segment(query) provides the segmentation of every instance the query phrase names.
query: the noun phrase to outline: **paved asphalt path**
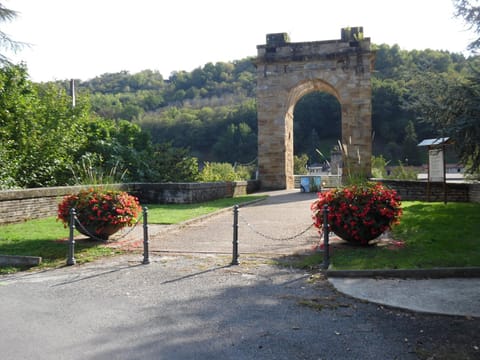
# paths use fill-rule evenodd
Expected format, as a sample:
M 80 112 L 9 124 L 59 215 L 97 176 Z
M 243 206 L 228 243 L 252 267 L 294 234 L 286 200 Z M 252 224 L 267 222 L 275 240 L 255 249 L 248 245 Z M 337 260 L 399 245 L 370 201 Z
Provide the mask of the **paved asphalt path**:
M 341 294 L 319 274 L 305 272 L 288 266 L 289 255 L 309 250 L 317 240 L 308 231 L 291 241 L 293 235 L 304 232 L 310 210 L 299 211 L 281 196 L 269 202 L 239 209 L 246 222 L 255 222 L 256 230 L 247 236 L 240 235 L 240 265 L 230 267 L 231 257 L 228 247 L 232 239 L 232 223 L 222 214 L 209 219 L 169 231 L 156 229 L 152 233 L 150 265 L 141 265 L 142 254 L 131 254 L 84 265 L 79 265 L 40 272 L 0 277 L 0 359 L 30 359 L 479 359 L 480 320 L 476 318 L 425 314 L 392 308 L 363 301 Z M 208 242 L 202 228 L 209 223 L 210 242 L 218 242 L 219 248 L 214 251 L 204 247 Z M 268 224 L 269 211 L 275 208 L 283 211 Z M 273 266 L 271 259 L 283 259 L 284 266 Z M 272 237 L 261 244 L 254 241 L 267 235 Z M 306 204 L 310 203 L 309 195 L 299 194 Z M 292 218 L 298 218 L 298 224 L 288 225 Z M 189 242 L 191 247 L 182 244 L 181 238 Z M 270 241 L 277 245 L 269 247 L 264 244 Z M 294 246 L 288 251 L 287 244 L 292 241 Z M 247 233 L 240 225 L 240 233 Z M 282 240 L 272 239 L 281 235 Z

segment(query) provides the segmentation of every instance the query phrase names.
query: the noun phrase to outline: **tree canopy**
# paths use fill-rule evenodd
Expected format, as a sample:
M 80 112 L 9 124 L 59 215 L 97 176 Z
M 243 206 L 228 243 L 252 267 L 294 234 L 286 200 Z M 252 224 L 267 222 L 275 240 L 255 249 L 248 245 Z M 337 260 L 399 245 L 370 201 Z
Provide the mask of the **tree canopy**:
M 4 54 L 3 51 L 4 50 L 16 51 L 21 48 L 27 45 L 27 44 L 20 42 L 16 41 L 11 38 L 7 34 L 0 30 L 0 50 L 2 50 L 0 53 L 0 65 L 10 64 L 10 61 L 7 55 Z M 10 21 L 14 20 L 17 16 L 17 12 L 13 10 L 7 8 L 0 2 L 0 24 Z
M 171 181 L 183 181 L 187 178 L 194 179 L 195 171 L 178 171 L 179 166 L 166 168 L 164 162 L 196 164 L 196 159 L 186 155 L 182 149 L 173 149 L 166 145 L 152 143 L 150 135 L 138 125 L 126 120 L 115 120 L 105 119 L 91 111 L 88 96 L 77 96 L 76 106 L 72 106 L 72 99 L 64 88 L 55 83 L 35 84 L 28 79 L 27 69 L 23 66 L 8 65 L 0 69 L 0 188 L 31 187 L 54 186 L 93 181 L 102 174 L 123 175 L 113 180 L 134 181 L 160 181 L 165 178 Z M 120 174 L 113 174 L 112 169 L 118 169 Z
M 454 5 L 455 9 L 455 16 L 464 20 L 467 26 L 471 29 L 478 35 L 480 35 L 480 5 L 477 0 L 453 0 Z M 469 44 L 469 49 L 476 50 L 480 48 L 480 37 L 476 37 L 478 38 L 474 40 Z

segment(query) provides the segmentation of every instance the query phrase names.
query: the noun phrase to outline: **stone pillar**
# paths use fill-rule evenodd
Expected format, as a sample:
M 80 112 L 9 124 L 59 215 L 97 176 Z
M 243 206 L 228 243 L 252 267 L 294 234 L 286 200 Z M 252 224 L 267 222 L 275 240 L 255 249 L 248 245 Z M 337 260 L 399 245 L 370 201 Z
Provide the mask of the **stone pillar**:
M 343 166 L 342 159 L 342 152 L 341 152 L 339 147 L 335 146 L 332 150 L 330 154 L 330 173 L 333 175 L 341 175 Z

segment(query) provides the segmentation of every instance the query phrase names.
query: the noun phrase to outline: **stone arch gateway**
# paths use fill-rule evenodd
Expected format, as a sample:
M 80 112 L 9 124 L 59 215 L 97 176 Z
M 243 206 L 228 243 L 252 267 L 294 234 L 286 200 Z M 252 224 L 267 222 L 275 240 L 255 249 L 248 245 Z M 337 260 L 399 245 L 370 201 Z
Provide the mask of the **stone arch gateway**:
M 341 107 L 341 140 L 343 147 L 344 176 L 369 176 L 371 172 L 372 137 L 371 130 L 371 83 L 370 78 L 373 67 L 374 57 L 369 38 L 364 38 L 362 27 L 341 29 L 341 39 L 337 40 L 295 43 L 290 42 L 286 33 L 268 34 L 266 38 L 266 45 L 257 45 L 257 57 L 255 61 L 257 72 L 258 157 L 260 183 L 263 189 L 290 189 L 294 188 L 293 165 L 293 111 L 296 104 L 303 96 L 313 91 L 326 92 L 336 97 Z

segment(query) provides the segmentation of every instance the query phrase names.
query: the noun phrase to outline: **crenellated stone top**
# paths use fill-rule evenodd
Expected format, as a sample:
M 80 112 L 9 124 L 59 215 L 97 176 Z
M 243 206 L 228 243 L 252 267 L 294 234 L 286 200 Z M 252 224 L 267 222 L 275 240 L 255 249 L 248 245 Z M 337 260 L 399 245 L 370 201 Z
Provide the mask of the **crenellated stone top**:
M 355 54 L 357 55 L 371 52 L 370 38 L 364 38 L 363 27 L 353 27 L 351 28 L 341 28 L 341 39 L 309 42 L 291 42 L 287 33 L 275 33 L 266 35 L 266 44 L 262 45 L 257 45 L 257 55 L 256 64 L 279 62 L 306 61 L 340 58 L 344 55 L 346 56 Z

